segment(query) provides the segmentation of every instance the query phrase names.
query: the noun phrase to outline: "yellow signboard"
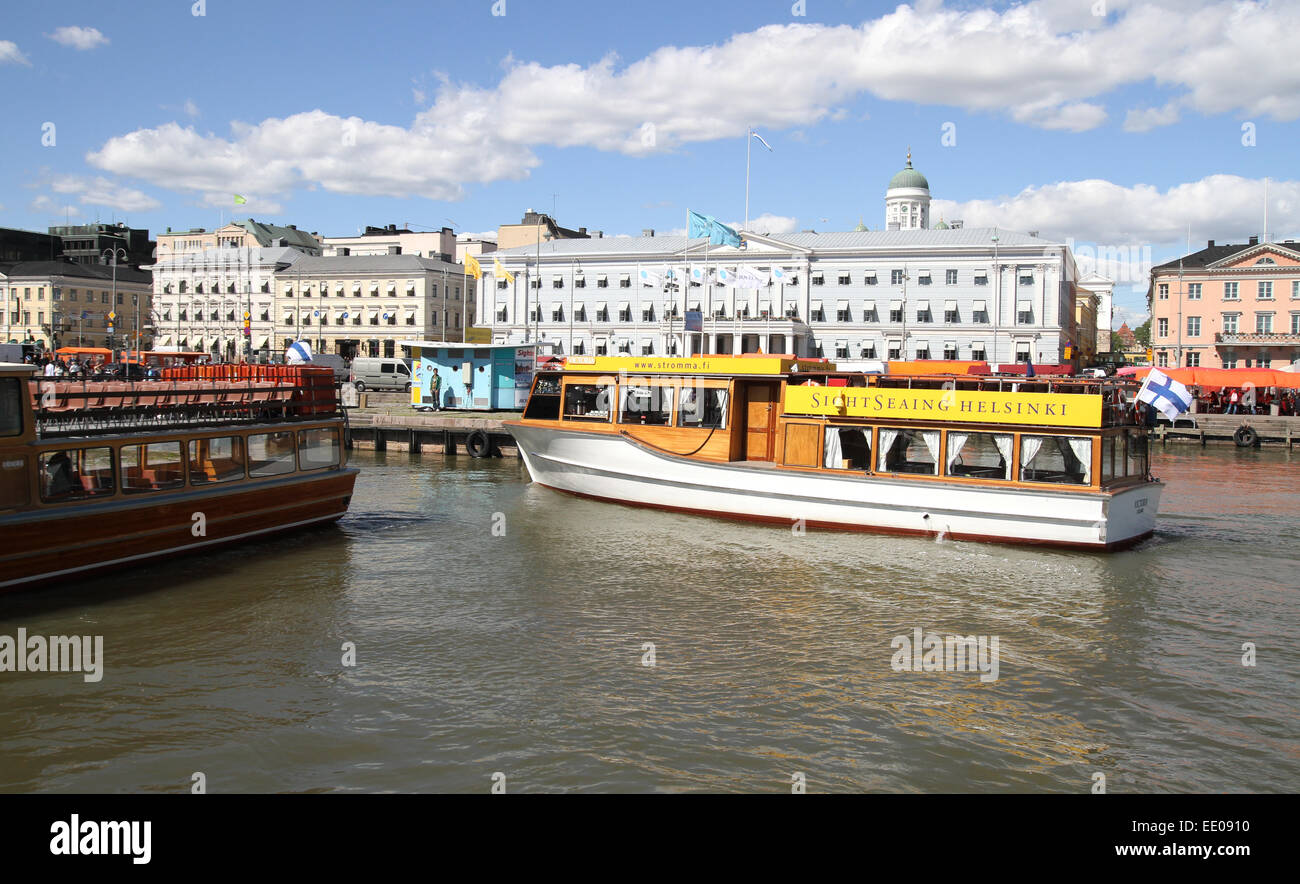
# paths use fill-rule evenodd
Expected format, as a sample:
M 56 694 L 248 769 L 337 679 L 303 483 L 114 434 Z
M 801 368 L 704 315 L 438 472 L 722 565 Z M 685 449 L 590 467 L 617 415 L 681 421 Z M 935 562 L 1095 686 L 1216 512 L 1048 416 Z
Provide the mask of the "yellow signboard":
M 491 342 L 492 333 L 490 329 L 472 327 L 465 329 L 465 343 L 490 344 Z
M 1008 424 L 1095 428 L 1101 426 L 1102 400 L 1101 395 L 960 390 L 919 390 L 903 388 L 798 386 L 787 386 L 785 410 L 786 414 L 821 415 L 860 418 Z
M 570 370 L 607 372 L 613 374 L 621 372 L 630 373 L 697 374 L 720 375 L 776 375 L 788 373 L 796 365 L 799 370 L 825 372 L 830 368 L 826 363 L 788 358 L 756 356 L 703 355 L 694 357 L 614 356 L 570 356 L 565 361 L 565 367 Z

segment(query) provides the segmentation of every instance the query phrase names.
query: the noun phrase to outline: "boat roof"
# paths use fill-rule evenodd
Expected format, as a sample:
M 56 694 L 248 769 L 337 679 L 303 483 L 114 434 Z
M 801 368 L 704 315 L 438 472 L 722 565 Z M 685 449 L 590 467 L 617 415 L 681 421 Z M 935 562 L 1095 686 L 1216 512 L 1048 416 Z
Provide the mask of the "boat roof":
M 36 370 L 37 366 L 25 363 L 8 363 L 0 362 L 0 373 L 6 374 L 23 372 L 30 373 Z
M 661 356 L 569 356 L 564 361 L 564 371 L 651 374 L 692 375 L 783 375 L 795 372 L 835 373 L 835 367 L 827 361 L 818 359 L 801 359 L 786 355 L 703 355 L 688 357 Z

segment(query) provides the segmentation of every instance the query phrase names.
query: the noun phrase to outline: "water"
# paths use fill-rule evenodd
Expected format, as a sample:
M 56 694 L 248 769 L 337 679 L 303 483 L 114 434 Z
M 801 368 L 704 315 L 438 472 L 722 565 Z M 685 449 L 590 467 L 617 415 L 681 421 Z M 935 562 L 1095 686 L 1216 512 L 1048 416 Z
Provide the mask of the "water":
M 1128 554 L 1043 552 L 988 545 L 764 527 L 601 504 L 530 486 L 519 462 L 355 453 L 362 472 L 351 514 L 338 527 L 85 582 L 78 587 L 0 598 L 0 634 L 103 634 L 107 668 L 99 684 L 68 673 L 0 673 L 0 789 L 7 791 L 187 791 L 194 772 L 204 773 L 209 791 L 487 791 L 500 771 L 510 791 L 789 791 L 792 773 L 803 773 L 810 791 L 1087 791 L 1102 772 L 1109 791 L 1222 792 L 1300 790 L 1300 677 L 1298 453 L 1172 447 L 1156 455 L 1154 470 L 1168 481 L 1157 536 Z M 999 638 L 999 678 L 982 684 L 978 673 L 893 671 L 891 639 L 915 628 Z M 1244 642 L 1258 645 L 1256 667 L 1241 665 Z M 344 642 L 355 644 L 356 667 L 342 666 Z M 655 666 L 645 666 L 645 643 L 654 643 Z

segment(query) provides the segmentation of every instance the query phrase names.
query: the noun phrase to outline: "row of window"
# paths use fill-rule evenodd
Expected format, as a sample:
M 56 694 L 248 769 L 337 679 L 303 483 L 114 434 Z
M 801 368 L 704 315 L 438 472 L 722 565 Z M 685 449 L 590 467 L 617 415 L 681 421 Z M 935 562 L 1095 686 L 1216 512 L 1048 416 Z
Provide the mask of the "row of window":
M 1275 334 L 1274 313 L 1255 313 L 1255 334 Z M 1240 318 L 1242 314 L 1228 313 L 1222 315 L 1222 334 L 1241 334 Z M 1191 337 L 1198 337 L 1202 330 L 1202 317 L 1189 315 L 1186 319 L 1186 336 Z M 1166 318 L 1157 319 L 1156 333 L 1158 338 L 1169 337 L 1170 321 Z M 1290 318 L 1290 334 L 1300 335 L 1300 313 L 1291 313 Z
M 599 307 L 589 314 L 584 305 L 576 304 L 572 311 L 572 320 L 576 322 L 610 322 L 611 312 L 608 307 Z M 642 305 L 639 310 L 640 322 L 655 322 L 657 314 L 663 319 L 678 319 L 681 315 L 678 305 L 672 304 L 657 312 L 653 305 Z M 541 310 L 540 316 L 557 323 L 567 321 L 564 305 L 555 304 L 549 311 Z M 757 315 L 751 316 L 749 305 L 743 304 L 737 307 L 735 319 L 768 318 L 771 311 L 760 309 Z M 988 309 L 972 309 L 969 314 L 969 324 L 990 324 Z M 934 324 L 934 312 L 927 307 L 915 310 L 914 322 L 921 324 Z M 1019 305 L 1028 309 L 1017 309 L 1017 324 L 1034 325 L 1034 312 L 1031 306 Z M 964 324 L 960 309 L 944 309 L 943 324 Z M 630 305 L 623 305 L 616 312 L 618 323 L 633 323 L 634 312 Z M 880 313 L 875 306 L 864 308 L 861 321 L 867 323 L 880 323 Z M 889 323 L 900 324 L 905 321 L 905 311 L 900 307 L 887 310 Z M 849 323 L 856 321 L 854 311 L 842 308 L 836 310 L 836 322 Z M 510 309 L 508 305 L 499 305 L 494 313 L 497 323 L 509 323 Z M 827 311 L 820 306 L 810 310 L 809 322 L 826 322 Z M 727 306 L 723 304 L 716 307 L 711 316 L 716 319 L 729 319 Z M 528 322 L 541 322 L 538 306 L 528 308 Z M 798 319 L 798 306 L 790 305 L 785 309 L 784 318 Z
M 1288 354 L 1287 352 L 1267 349 L 1260 349 L 1256 358 L 1242 355 L 1239 359 L 1237 352 L 1226 350 L 1222 352 L 1221 359 L 1223 368 L 1251 367 L 1270 368 L 1275 361 L 1284 367 L 1295 361 L 1300 361 L 1300 349 Z M 1197 351 L 1188 351 L 1185 355 L 1185 367 L 1198 367 L 1202 364 L 1201 353 Z M 1162 349 L 1156 355 L 1156 366 L 1161 367 L 1170 367 L 1170 354 Z
M 297 431 L 284 431 L 247 436 L 226 436 L 192 440 L 187 447 L 180 440 L 120 446 L 115 457 L 112 446 L 89 446 L 44 452 L 40 455 L 41 499 L 45 502 L 58 502 L 114 495 L 119 487 L 126 494 L 152 493 L 186 487 L 199 487 L 248 478 L 256 478 L 338 467 L 340 451 L 337 428 L 322 428 Z
M 225 294 L 236 295 L 246 293 L 238 291 L 235 282 L 226 283 L 224 293 L 219 285 L 198 283 L 192 287 L 184 280 L 176 285 L 176 293 L 200 295 L 205 294 Z M 265 281 L 259 286 L 258 294 L 271 294 L 271 282 Z M 301 293 L 303 297 L 312 297 L 313 284 L 307 283 L 302 286 Z M 335 297 L 346 297 L 347 287 L 341 284 L 334 287 Z M 319 285 L 320 297 L 330 298 L 330 284 Z M 287 282 L 283 291 L 286 296 L 293 297 L 295 293 L 293 284 Z M 459 297 L 461 293 L 460 287 L 447 286 L 450 296 Z M 416 287 L 408 284 L 404 291 L 407 297 L 415 297 Z M 369 297 L 380 297 L 379 286 L 369 286 Z M 385 291 L 388 297 L 397 297 L 397 286 L 388 286 Z M 351 289 L 353 297 L 360 297 L 363 286 L 353 285 Z M 164 294 L 173 294 L 173 284 L 165 283 L 162 290 Z M 437 298 L 439 287 L 436 283 L 430 286 L 432 296 Z
M 16 287 L 9 289 L 13 300 L 45 301 L 45 288 L 39 287 L 35 289 L 35 295 L 33 299 L 33 289 L 28 287 L 21 289 Z M 112 293 L 108 291 L 99 292 L 100 303 L 107 305 L 113 303 Z M 80 295 L 78 289 L 68 289 L 66 301 L 79 302 Z M 61 289 L 54 289 L 51 297 L 52 301 L 57 302 L 65 300 Z M 85 293 L 85 303 L 95 303 L 96 292 L 88 290 Z M 116 305 L 124 305 L 127 293 L 117 293 L 116 298 Z M 133 305 L 139 297 L 139 293 L 130 293 Z
M 1256 281 L 1256 299 L 1261 300 L 1274 300 L 1274 281 Z M 1236 281 L 1223 282 L 1223 300 L 1240 300 L 1240 283 Z M 1184 297 L 1188 300 L 1201 300 L 1203 291 L 1203 283 L 1188 283 L 1185 287 L 1185 293 Z M 1158 283 L 1157 288 L 1157 296 L 1159 300 L 1168 300 L 1170 295 L 1170 283 Z M 1290 298 L 1295 299 L 1300 299 L 1300 280 L 1292 280 L 1290 284 Z M 1282 281 L 1281 285 L 1286 285 L 1286 281 Z

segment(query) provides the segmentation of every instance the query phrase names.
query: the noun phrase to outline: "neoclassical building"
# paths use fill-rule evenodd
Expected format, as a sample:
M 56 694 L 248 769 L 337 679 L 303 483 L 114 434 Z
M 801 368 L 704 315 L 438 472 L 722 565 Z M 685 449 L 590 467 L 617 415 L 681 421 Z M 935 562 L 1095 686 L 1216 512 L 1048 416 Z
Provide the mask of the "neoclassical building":
M 475 299 L 475 325 L 490 329 L 494 343 L 544 342 L 562 354 L 643 354 L 768 352 L 847 359 L 986 359 L 991 362 L 1065 362 L 1065 347 L 1077 348 L 1075 325 L 1078 270 L 1067 244 L 1003 230 L 943 224 L 929 229 L 929 182 L 911 166 L 892 178 L 886 196 L 886 230 L 768 235 L 745 233 L 741 248 L 710 246 L 706 240 L 671 236 L 558 239 L 498 251 L 494 256 L 513 278 L 498 277 L 487 263 Z M 701 330 L 687 333 L 683 327 L 688 311 L 702 314 Z

